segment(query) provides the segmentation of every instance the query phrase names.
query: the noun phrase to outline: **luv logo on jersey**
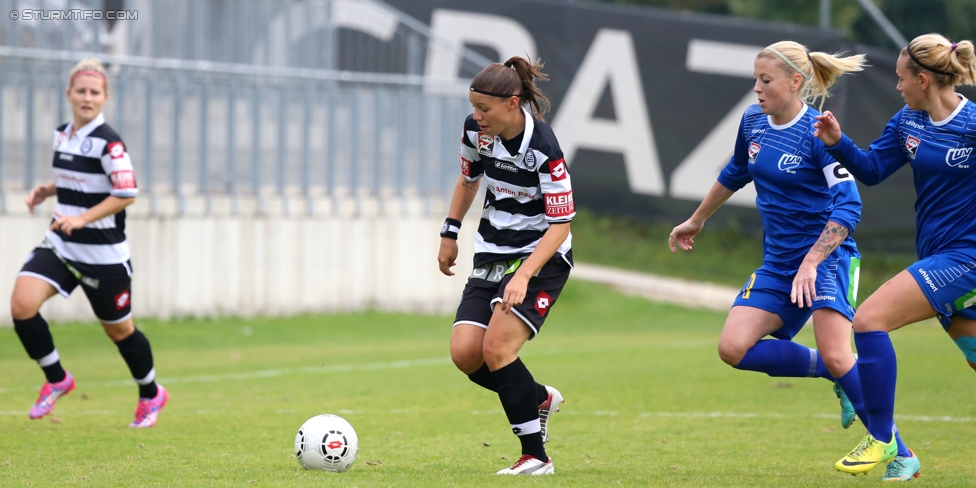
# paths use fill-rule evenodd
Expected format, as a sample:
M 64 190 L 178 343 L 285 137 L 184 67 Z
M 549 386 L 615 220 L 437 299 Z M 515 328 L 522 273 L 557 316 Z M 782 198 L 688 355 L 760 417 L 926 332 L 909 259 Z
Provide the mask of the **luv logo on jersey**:
M 964 164 L 972 154 L 973 148 L 954 148 L 947 151 L 946 162 L 950 167 L 965 168 L 969 168 L 969 165 Z
M 780 158 L 778 162 L 778 168 L 782 171 L 789 173 L 795 173 L 794 169 L 798 167 L 801 163 L 802 159 L 800 155 L 783 154 Z

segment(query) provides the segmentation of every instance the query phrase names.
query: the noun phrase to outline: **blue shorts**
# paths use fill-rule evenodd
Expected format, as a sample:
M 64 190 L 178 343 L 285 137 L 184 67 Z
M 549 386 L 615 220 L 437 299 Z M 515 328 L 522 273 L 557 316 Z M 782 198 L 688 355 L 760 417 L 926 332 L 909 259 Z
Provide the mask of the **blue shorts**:
M 811 307 L 799 307 L 790 301 L 792 285 L 797 269 L 784 270 L 782 265 L 765 263 L 751 275 L 734 301 L 733 306 L 747 306 L 777 314 L 783 322 L 783 326 L 770 335 L 778 339 L 791 340 L 802 328 L 811 317 L 813 310 L 827 308 L 835 310 L 852 321 L 855 312 L 857 288 L 860 268 L 860 254 L 845 247 L 836 248 L 826 260 L 819 265 L 815 287 L 816 296 Z
M 976 320 L 976 273 L 976 252 L 954 250 L 930 256 L 915 262 L 907 268 L 914 278 L 936 312 L 940 322 L 945 329 L 949 328 L 950 317 L 960 317 L 971 320 Z

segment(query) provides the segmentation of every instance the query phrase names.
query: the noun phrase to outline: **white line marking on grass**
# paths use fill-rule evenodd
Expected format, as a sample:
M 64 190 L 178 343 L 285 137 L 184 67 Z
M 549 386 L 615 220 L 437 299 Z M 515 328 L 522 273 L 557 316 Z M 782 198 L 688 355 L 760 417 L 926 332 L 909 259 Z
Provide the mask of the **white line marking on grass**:
M 277 369 L 246 372 L 175 377 L 158 377 L 158 382 L 162 384 L 202 383 L 236 380 L 263 379 L 290 375 L 303 374 L 339 373 L 359 371 L 378 371 L 451 364 L 452 360 L 448 357 L 440 357 L 412 360 L 402 360 L 377 363 L 326 365 L 314 367 Z M 84 388 L 105 388 L 128 387 L 133 385 L 133 380 L 120 380 L 89 383 L 84 383 Z M 0 388 L 0 394 L 25 391 L 36 391 L 36 386 L 29 387 L 8 387 Z

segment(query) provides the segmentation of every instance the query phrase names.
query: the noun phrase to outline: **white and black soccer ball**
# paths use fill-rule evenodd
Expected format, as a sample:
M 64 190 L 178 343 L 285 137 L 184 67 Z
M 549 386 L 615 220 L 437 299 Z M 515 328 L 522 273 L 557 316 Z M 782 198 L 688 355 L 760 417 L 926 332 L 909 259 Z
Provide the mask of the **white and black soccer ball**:
M 323 414 L 311 418 L 304 423 L 298 431 L 295 438 L 295 452 L 300 464 L 306 469 L 322 470 L 336 472 L 345 472 L 352 466 L 356 459 L 358 451 L 358 437 L 351 424 L 341 417 L 330 414 Z

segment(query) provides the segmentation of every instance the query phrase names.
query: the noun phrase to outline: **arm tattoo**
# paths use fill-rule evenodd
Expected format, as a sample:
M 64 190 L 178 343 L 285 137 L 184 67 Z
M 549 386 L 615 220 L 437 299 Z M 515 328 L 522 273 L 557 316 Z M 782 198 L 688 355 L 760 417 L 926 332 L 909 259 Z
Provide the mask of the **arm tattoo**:
M 476 192 L 477 190 L 477 186 L 474 182 L 467 182 L 462 183 L 462 186 L 467 190 L 472 192 Z
M 849 233 L 849 229 L 829 220 L 821 235 L 808 253 L 821 254 L 826 257 L 845 240 Z

